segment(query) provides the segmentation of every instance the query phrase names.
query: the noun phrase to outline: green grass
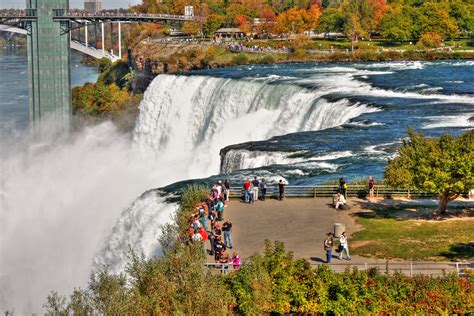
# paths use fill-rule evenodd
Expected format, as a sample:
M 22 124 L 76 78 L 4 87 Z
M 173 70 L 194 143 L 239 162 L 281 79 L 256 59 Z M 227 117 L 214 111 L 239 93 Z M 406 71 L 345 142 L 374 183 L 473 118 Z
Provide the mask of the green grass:
M 439 260 L 474 259 L 474 218 L 460 219 L 454 219 L 442 221 L 400 220 L 392 218 L 360 218 L 356 221 L 365 229 L 353 235 L 352 242 L 354 246 L 352 247 L 353 253 L 365 256 L 384 258 L 395 258 L 409 260 Z M 356 244 L 360 244 L 359 248 Z

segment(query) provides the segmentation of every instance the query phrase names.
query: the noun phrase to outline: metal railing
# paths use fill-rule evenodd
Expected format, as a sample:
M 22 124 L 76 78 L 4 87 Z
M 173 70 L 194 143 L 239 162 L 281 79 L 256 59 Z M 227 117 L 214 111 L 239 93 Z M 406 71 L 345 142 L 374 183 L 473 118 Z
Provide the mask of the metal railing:
M 293 186 L 287 185 L 285 188 L 285 197 L 331 197 L 338 192 L 339 188 L 337 185 L 325 185 L 303 186 Z M 399 189 L 384 185 L 377 185 L 374 191 L 375 196 L 388 198 L 395 197 L 418 198 L 436 198 L 437 194 L 435 193 L 425 192 L 407 189 Z M 364 185 L 350 185 L 347 189 L 347 196 L 364 198 L 368 193 L 368 186 Z M 243 194 L 243 189 L 240 187 L 230 187 L 230 198 L 240 198 Z M 268 187 L 266 196 L 270 198 L 279 196 L 279 191 L 277 186 L 272 185 Z
M 368 271 L 372 269 L 376 269 L 380 273 L 392 274 L 397 273 L 402 273 L 408 276 L 421 275 L 441 276 L 447 273 L 455 273 L 461 276 L 466 274 L 468 270 L 474 270 L 474 263 L 470 262 L 434 262 L 412 261 L 387 261 L 385 262 L 381 262 L 343 263 L 335 262 L 327 264 L 328 263 L 309 263 L 313 266 L 327 266 L 334 272 L 341 273 L 349 269 L 351 270 L 355 268 L 362 271 Z M 230 263 L 205 263 L 204 266 L 209 269 L 223 273 L 225 273 L 236 270 L 234 266 L 241 267 L 244 263 L 237 265 Z

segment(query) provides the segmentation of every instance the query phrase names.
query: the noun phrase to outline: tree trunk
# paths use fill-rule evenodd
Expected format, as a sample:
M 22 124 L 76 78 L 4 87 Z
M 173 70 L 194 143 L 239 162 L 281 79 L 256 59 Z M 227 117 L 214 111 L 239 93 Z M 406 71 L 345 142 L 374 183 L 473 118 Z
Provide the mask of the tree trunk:
M 440 197 L 439 202 L 439 206 L 437 211 L 438 213 L 443 215 L 447 213 L 447 206 L 450 199 L 449 198 L 449 192 L 444 192 Z

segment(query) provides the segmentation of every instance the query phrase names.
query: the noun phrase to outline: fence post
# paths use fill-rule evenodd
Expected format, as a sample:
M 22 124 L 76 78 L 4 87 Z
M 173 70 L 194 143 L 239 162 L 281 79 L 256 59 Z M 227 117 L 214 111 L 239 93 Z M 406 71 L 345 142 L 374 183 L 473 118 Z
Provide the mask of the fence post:
M 368 265 L 366 261 L 365 264 L 365 271 L 368 271 Z
M 458 276 L 459 274 L 459 264 L 460 263 L 456 262 L 456 269 Z
M 414 276 L 413 275 L 413 264 L 414 263 L 410 262 L 410 277 Z
M 407 198 L 410 199 L 410 189 L 408 189 L 407 192 Z
M 313 189 L 313 198 L 316 198 L 317 190 L 316 185 Z

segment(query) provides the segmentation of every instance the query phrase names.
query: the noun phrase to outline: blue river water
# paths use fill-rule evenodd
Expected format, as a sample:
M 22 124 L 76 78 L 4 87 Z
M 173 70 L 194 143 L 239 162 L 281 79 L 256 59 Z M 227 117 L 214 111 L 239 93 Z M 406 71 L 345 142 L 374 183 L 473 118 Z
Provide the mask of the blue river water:
M 0 129 L 25 129 L 28 125 L 28 117 L 29 113 L 28 106 L 28 89 L 27 66 L 27 57 L 25 49 L 0 49 Z M 72 51 L 71 56 L 71 81 L 73 86 L 83 85 L 86 82 L 95 82 L 98 76 L 98 72 L 96 67 L 88 66 L 81 64 L 81 54 Z
M 263 66 L 245 66 L 228 69 L 218 69 L 195 72 L 191 74 L 238 80 L 248 80 L 265 83 L 263 90 L 273 85 L 285 90 L 288 86 L 304 88 L 304 93 L 317 93 L 317 98 L 311 99 L 315 108 L 324 105 L 322 101 L 329 102 L 336 112 L 350 106 L 356 111 L 363 105 L 372 110 L 363 111 L 341 125 L 326 129 L 291 133 L 261 141 L 245 143 L 230 147 L 221 163 L 221 171 L 236 179 L 259 175 L 271 177 L 276 174 L 284 176 L 292 184 L 299 185 L 321 183 L 344 176 L 349 179 L 362 178 L 371 175 L 381 178 L 388 159 L 395 156 L 397 148 L 407 134 L 407 126 L 428 135 L 435 136 L 445 133 L 457 134 L 474 127 L 474 61 L 452 61 L 432 62 L 396 62 L 329 64 L 291 64 Z M 305 112 L 300 114 L 296 109 L 294 116 L 309 115 Z M 334 114 L 327 114 L 326 120 L 333 119 Z

